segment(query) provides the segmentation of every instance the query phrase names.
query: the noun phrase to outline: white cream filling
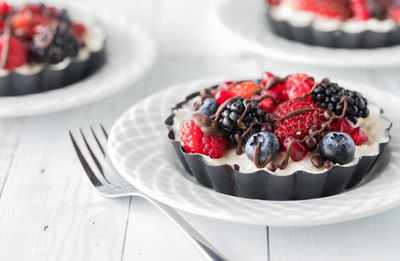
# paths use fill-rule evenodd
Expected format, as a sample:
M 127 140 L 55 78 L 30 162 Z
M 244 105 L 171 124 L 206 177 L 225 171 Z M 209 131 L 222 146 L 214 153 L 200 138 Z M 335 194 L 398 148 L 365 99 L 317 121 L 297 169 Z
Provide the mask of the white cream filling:
M 373 18 L 366 21 L 357 21 L 350 19 L 345 21 L 341 21 L 336 19 L 330 19 L 326 17 L 314 14 L 310 12 L 295 10 L 286 4 L 281 4 L 281 5 L 270 8 L 271 15 L 275 20 L 282 21 L 288 21 L 292 25 L 296 27 L 304 27 L 312 25 L 317 29 L 321 31 L 326 31 L 326 32 L 338 30 L 342 30 L 349 33 L 358 33 L 369 30 L 370 31 L 382 33 L 388 32 L 395 29 L 400 25 L 392 19 L 380 20 Z
M 344 166 L 350 166 L 356 164 L 360 156 L 375 155 L 379 154 L 379 143 L 386 142 L 390 139 L 389 138 L 384 131 L 392 124 L 386 119 L 381 116 L 381 109 L 373 104 L 369 104 L 368 107 L 370 111 L 369 117 L 364 119 L 360 118 L 357 125 L 363 128 L 368 133 L 369 139 L 367 143 L 361 146 L 356 146 L 356 150 L 354 158 L 352 161 Z M 237 164 L 240 168 L 240 172 L 245 173 L 251 173 L 259 170 L 244 152 L 242 155 L 236 155 L 235 148 L 230 148 L 225 151 L 224 157 L 217 159 L 211 159 L 210 157 L 202 155 L 203 159 L 207 164 L 212 166 L 229 165 Z M 296 162 L 290 160 L 288 165 L 284 170 L 279 169 L 273 174 L 282 176 L 289 175 L 295 171 L 302 170 L 312 173 L 320 173 L 327 170 L 324 168 L 318 169 L 311 163 L 311 157 L 317 153 L 309 153 L 303 160 Z M 172 127 L 177 141 L 178 140 L 181 127 L 186 120 L 186 115 L 196 100 L 199 100 L 199 97 L 195 97 L 181 108 L 175 111 L 174 123 Z M 277 156 L 273 161 L 277 163 L 281 162 L 284 156 L 285 152 L 279 152 Z
M 59 63 L 52 65 L 37 63 L 32 63 L 26 64 L 15 69 L 14 72 L 24 75 L 30 75 L 35 74 L 39 72 L 43 69 L 47 67 L 53 70 L 61 70 L 66 68 L 70 63 L 73 58 L 79 61 L 83 61 L 89 58 L 90 52 L 96 52 L 100 50 L 104 47 L 104 43 L 106 38 L 106 33 L 104 29 L 97 23 L 92 19 L 84 19 L 73 12 L 69 12 L 71 17 L 72 21 L 84 24 L 86 29 L 85 35 L 83 37 L 84 47 L 80 49 L 78 55 L 75 57 L 68 57 Z M 0 68 L 0 77 L 6 76 L 11 72 L 8 70 Z

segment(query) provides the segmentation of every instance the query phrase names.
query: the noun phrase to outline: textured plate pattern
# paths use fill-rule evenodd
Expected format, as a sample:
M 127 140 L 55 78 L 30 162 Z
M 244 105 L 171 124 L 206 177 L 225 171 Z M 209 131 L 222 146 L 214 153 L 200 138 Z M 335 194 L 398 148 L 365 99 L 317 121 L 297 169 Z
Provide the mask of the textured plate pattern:
M 155 60 L 156 54 L 155 44 L 152 38 L 143 27 L 131 21 L 117 18 L 111 14 L 98 14 L 107 31 L 108 35 L 106 47 L 106 63 L 94 74 L 74 84 L 58 89 L 36 94 L 32 94 L 16 97 L 0 97 L 0 117 L 9 117 L 31 115 L 46 113 L 63 110 L 89 103 L 108 96 L 121 90 L 127 87 L 146 73 L 150 68 Z
M 151 196 L 165 203 L 186 211 L 210 217 L 244 223 L 283 226 L 301 226 L 334 223 L 368 216 L 392 208 L 400 203 L 400 172 L 399 168 L 400 156 L 400 134 L 396 126 L 400 119 L 395 105 L 400 103 L 400 98 L 393 95 L 370 87 L 344 81 L 338 81 L 348 88 L 362 90 L 364 94 L 377 104 L 383 105 L 386 114 L 394 123 L 392 140 L 389 146 L 390 155 L 386 157 L 389 161 L 379 175 L 369 183 L 348 192 L 334 196 L 317 199 L 294 201 L 272 201 L 248 199 L 221 194 L 196 183 L 184 170 L 166 136 L 167 132 L 164 125 L 164 120 L 170 113 L 171 106 L 184 99 L 188 94 L 228 79 L 232 80 L 232 76 L 200 80 L 174 86 L 147 97 L 135 105 L 120 118 L 111 131 L 109 145 L 111 159 L 121 174 L 141 190 Z
M 261 54 L 274 59 L 301 64 L 336 67 L 385 67 L 399 65 L 400 59 L 396 58 L 400 55 L 400 46 L 388 47 L 371 50 L 360 49 L 356 50 L 346 49 L 337 49 L 306 45 L 296 42 L 288 40 L 274 34 L 271 30 L 268 24 L 265 4 L 263 0 L 217 0 L 210 12 L 212 24 L 217 26 L 224 35 L 247 49 Z

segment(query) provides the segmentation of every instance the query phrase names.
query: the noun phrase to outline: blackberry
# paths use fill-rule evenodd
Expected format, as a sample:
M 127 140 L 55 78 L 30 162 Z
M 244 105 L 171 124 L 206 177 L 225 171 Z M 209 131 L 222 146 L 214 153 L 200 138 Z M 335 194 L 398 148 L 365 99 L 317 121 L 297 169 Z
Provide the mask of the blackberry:
M 31 49 L 33 57 L 39 62 L 54 64 L 59 63 L 67 57 L 73 57 L 77 56 L 80 49 L 82 45 L 73 35 L 68 24 L 63 22 L 59 22 L 58 24 L 53 24 L 46 27 L 40 35 L 35 36 Z
M 237 98 L 239 99 L 233 101 L 228 104 L 226 108 L 221 114 L 219 121 L 219 123 L 225 131 L 225 135 L 232 144 L 236 144 L 237 143 L 235 138 L 236 134 L 241 135 L 248 129 L 253 122 L 264 122 L 265 111 L 261 110 L 257 103 L 253 102 L 250 100 L 242 98 Z M 261 126 L 253 126 L 249 132 L 243 139 L 243 144 L 246 144 L 247 140 L 253 135 L 261 131 Z M 240 121 L 238 125 L 238 120 L 244 112 L 246 107 L 249 103 L 253 103 L 249 107 L 246 113 L 241 122 Z
M 368 103 L 361 93 L 355 91 L 351 91 L 339 86 L 337 83 L 332 83 L 329 81 L 323 81 L 320 85 L 315 88 L 312 93 L 312 98 L 314 102 L 324 108 L 327 108 L 339 116 L 342 112 L 345 105 L 337 103 L 342 99 L 343 95 L 347 97 L 348 104 L 348 108 L 345 117 L 352 121 L 352 122 L 357 124 L 358 118 L 365 118 L 369 116 L 369 111 L 367 107 Z

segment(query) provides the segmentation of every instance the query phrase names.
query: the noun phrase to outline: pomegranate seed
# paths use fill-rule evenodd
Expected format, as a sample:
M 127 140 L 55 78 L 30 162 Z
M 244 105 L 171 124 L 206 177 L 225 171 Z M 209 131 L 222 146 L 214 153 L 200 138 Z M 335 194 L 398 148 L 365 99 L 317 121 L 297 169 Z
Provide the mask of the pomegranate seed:
M 353 130 L 354 130 L 355 126 L 353 122 L 345 118 L 341 118 L 343 119 L 339 119 L 336 123 L 335 130 L 339 132 L 343 132 L 349 134 L 350 136 Z
M 262 75 L 262 76 L 261 80 L 263 87 L 267 87 L 266 86 L 269 80 L 273 77 L 275 76 L 272 73 L 268 72 L 264 72 Z
M 232 92 L 231 92 L 227 90 L 223 89 L 215 93 L 215 99 L 218 104 L 219 105 L 223 104 L 225 101 L 235 96 Z
M 303 159 L 308 153 L 308 150 L 305 144 L 299 143 L 295 143 L 292 147 L 289 154 L 290 156 L 293 161 L 299 161 Z M 283 145 L 286 150 L 288 150 L 289 147 L 294 138 L 290 136 L 284 140 Z
M 368 135 L 366 131 L 360 127 L 356 127 L 352 132 L 350 136 L 351 136 L 356 146 L 360 146 L 364 144 L 369 140 Z

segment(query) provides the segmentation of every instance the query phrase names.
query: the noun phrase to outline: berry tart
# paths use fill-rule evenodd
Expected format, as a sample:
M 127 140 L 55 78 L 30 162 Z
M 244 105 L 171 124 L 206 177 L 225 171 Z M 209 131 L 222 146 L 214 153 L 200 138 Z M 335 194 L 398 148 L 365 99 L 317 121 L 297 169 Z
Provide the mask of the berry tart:
M 78 20 L 71 13 L 64 9 L 60 9 L 42 4 L 27 4 L 20 6 L 15 6 L 0 1 L 0 96 L 20 95 L 45 91 L 61 87 L 78 81 L 92 73 L 102 65 L 105 60 L 104 46 L 105 42 L 105 31 L 97 23 L 80 15 Z
M 214 86 L 188 96 L 185 101 L 176 105 L 166 121 L 169 132 L 168 136 L 186 170 L 193 175 L 200 184 L 223 193 L 249 198 L 276 200 L 291 200 L 316 198 L 337 194 L 355 186 L 370 173 L 390 140 L 389 130 L 392 124 L 382 114 L 382 110 L 370 102 L 359 92 L 349 90 L 326 78 L 318 82 L 308 75 L 299 73 L 280 78 L 266 71 L 260 80 L 253 81 L 225 82 L 218 86 Z
M 321 46 L 341 48 L 374 48 L 397 45 L 400 44 L 400 1 L 396 0 L 266 0 L 268 7 L 267 16 L 273 31 L 277 34 L 288 39 L 308 44 Z

